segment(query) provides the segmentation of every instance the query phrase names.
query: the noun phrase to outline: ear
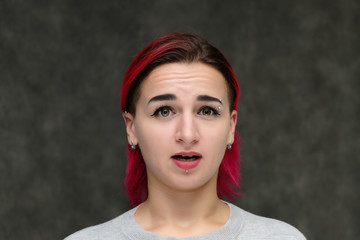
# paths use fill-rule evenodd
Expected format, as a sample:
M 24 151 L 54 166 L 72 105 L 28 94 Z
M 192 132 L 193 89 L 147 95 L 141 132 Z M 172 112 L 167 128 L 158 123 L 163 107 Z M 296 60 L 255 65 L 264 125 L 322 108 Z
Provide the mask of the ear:
M 125 112 L 122 114 L 125 123 L 127 135 L 127 139 L 129 144 L 131 145 L 131 140 L 135 146 L 136 144 L 137 146 L 138 142 L 135 132 L 135 129 L 134 118 L 132 114 L 127 112 Z
M 231 112 L 230 119 L 230 128 L 229 135 L 227 143 L 233 143 L 235 139 L 236 126 L 237 122 L 237 112 L 238 111 L 234 110 Z

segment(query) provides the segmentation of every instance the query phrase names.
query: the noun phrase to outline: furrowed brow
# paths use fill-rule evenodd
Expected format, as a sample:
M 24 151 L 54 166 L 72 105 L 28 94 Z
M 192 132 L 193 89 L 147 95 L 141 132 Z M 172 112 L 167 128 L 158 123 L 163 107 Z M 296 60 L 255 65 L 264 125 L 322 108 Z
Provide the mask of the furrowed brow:
M 149 100 L 148 104 L 152 102 L 161 101 L 165 101 L 176 100 L 176 96 L 173 94 L 161 94 L 163 95 L 158 95 L 153 97 Z
M 213 101 L 220 103 L 222 105 L 223 105 L 222 100 L 218 98 L 213 97 L 208 95 L 199 95 L 197 98 L 198 101 L 215 102 Z

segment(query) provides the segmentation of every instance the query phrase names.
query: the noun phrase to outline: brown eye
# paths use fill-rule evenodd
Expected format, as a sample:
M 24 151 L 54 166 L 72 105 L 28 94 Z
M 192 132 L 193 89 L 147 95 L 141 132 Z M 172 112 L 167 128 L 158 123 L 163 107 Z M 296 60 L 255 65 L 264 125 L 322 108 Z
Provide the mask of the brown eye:
M 169 117 L 174 113 L 172 109 L 171 108 L 167 106 L 162 106 L 164 107 L 161 107 L 155 110 L 155 112 L 150 116 L 157 117 L 162 117 L 164 118 Z
M 166 108 L 163 109 L 159 112 L 162 117 L 168 117 L 170 114 L 170 110 Z
M 210 116 L 219 115 L 219 114 L 215 109 L 211 107 L 206 106 L 202 108 L 201 108 L 199 112 L 200 115 L 206 116 Z
M 207 115 L 207 116 L 212 114 L 212 111 L 209 109 L 203 109 L 202 112 L 203 115 Z

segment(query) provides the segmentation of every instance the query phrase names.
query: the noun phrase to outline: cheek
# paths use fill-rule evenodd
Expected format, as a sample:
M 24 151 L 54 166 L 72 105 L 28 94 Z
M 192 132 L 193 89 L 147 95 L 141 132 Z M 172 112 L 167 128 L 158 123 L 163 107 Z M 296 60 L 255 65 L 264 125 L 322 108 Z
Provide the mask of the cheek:
M 213 126 L 210 128 L 202 129 L 203 133 L 203 140 L 205 143 L 206 147 L 206 151 L 216 159 L 221 161 L 223 157 L 225 152 L 229 134 L 230 127 L 225 124 L 218 124 L 220 125 Z
M 139 122 L 136 127 L 136 133 L 141 151 L 143 152 L 143 155 L 153 154 L 157 155 L 162 152 L 160 151 L 165 149 L 171 138 L 171 133 L 170 129 L 163 125 L 157 124 L 153 124 L 146 122 Z
M 230 124 L 228 124 L 228 125 L 222 122 L 219 122 L 219 123 L 207 126 L 205 126 L 207 127 L 202 129 L 202 133 L 206 139 L 207 139 L 214 143 L 221 145 L 221 143 L 226 143 L 229 134 L 230 128 Z

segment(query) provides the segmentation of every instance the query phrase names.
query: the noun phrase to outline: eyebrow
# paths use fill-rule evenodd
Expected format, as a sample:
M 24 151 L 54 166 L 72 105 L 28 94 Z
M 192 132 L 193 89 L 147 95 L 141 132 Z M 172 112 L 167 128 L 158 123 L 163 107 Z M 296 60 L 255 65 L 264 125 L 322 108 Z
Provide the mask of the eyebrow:
M 176 96 L 173 94 L 165 94 L 161 95 L 158 95 L 151 98 L 148 102 L 148 104 L 154 101 L 163 101 L 176 100 Z
M 197 98 L 198 102 L 199 101 L 214 102 L 212 101 L 218 102 L 222 105 L 223 105 L 222 100 L 218 98 L 213 97 L 208 95 L 199 95 Z
M 148 102 L 148 104 L 152 102 L 161 101 L 168 101 L 175 100 L 177 99 L 175 95 L 173 94 L 161 94 L 163 95 L 158 95 L 151 98 Z M 217 102 L 223 105 L 222 100 L 218 98 L 213 97 L 208 95 L 199 95 L 197 98 L 198 101 L 215 102 Z

